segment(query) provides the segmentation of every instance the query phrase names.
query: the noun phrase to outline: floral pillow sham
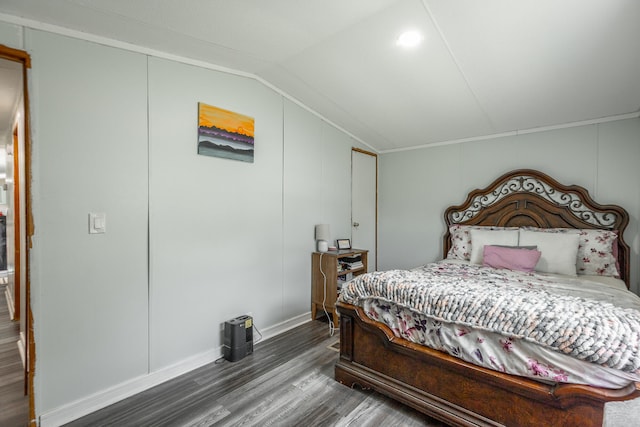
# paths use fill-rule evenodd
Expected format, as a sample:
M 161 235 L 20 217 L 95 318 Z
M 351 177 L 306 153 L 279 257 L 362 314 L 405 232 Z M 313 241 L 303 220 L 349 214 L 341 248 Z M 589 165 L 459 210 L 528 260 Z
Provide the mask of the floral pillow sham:
M 619 278 L 619 267 L 617 263 L 617 240 L 618 236 L 617 231 L 609 230 L 585 229 L 555 228 L 544 229 L 544 228 L 526 227 L 522 229 L 552 233 L 558 233 L 579 234 L 576 262 L 577 275 L 586 275 L 607 276 Z

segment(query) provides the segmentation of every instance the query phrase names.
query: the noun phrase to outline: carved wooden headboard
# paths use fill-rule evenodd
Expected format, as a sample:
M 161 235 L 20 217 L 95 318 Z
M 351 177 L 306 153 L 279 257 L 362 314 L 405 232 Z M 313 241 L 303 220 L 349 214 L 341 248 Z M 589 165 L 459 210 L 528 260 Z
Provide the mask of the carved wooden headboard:
M 618 261 L 621 278 L 629 288 L 630 267 L 629 262 L 630 247 L 624 242 L 623 234 L 629 220 L 626 210 L 616 205 L 600 205 L 592 199 L 585 188 L 576 185 L 566 186 L 559 183 L 544 173 L 535 170 L 521 169 L 504 174 L 487 187 L 471 191 L 463 204 L 447 208 L 444 215 L 447 228 L 444 238 L 443 250 L 445 258 L 452 244 L 449 226 L 454 224 L 469 225 L 516 227 L 530 226 L 544 228 L 566 228 L 618 230 Z

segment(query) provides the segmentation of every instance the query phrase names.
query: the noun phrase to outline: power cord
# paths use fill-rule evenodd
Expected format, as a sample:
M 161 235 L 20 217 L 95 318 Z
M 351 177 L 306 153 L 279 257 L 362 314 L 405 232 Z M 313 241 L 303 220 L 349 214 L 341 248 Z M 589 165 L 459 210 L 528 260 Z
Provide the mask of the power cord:
M 259 339 L 255 340 L 253 344 L 255 345 L 263 339 L 263 336 L 256 326 L 254 321 L 253 323 L 253 327 L 255 331 L 256 331 L 259 336 Z
M 327 288 L 327 277 L 322 267 L 322 260 L 324 253 L 320 253 L 320 258 L 319 263 L 320 271 L 323 277 L 323 283 L 324 287 L 323 289 L 324 293 L 323 296 L 323 300 L 322 307 L 323 305 L 323 310 L 329 322 L 329 335 L 332 337 L 337 329 L 333 321 L 333 316 L 330 316 L 326 308 Z M 334 309 L 335 311 L 335 306 Z

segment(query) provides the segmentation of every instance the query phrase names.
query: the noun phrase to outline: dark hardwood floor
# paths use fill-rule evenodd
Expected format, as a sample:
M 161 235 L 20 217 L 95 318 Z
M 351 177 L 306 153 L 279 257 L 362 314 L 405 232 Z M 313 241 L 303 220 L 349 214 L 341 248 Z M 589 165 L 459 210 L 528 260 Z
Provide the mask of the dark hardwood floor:
M 11 320 L 5 294 L 6 278 L 0 279 L 0 427 L 23 427 L 28 425 L 28 398 L 24 394 L 24 374 L 22 362 L 17 344 L 19 337 L 19 323 Z
M 325 426 L 443 426 L 445 425 L 374 392 L 351 389 L 333 381 L 333 369 L 339 353 L 329 348 L 339 337 L 329 336 L 327 323 L 317 320 L 257 344 L 253 354 L 233 363 L 223 360 L 218 363 L 212 363 L 70 423 L 67 427 L 92 426 Z

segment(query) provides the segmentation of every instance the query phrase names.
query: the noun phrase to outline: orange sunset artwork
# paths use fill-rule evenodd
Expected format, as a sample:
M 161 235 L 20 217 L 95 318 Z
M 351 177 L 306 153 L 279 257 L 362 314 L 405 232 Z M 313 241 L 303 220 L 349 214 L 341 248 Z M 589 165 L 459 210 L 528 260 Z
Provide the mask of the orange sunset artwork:
M 254 162 L 254 118 L 202 103 L 198 103 L 198 154 L 250 162 Z

